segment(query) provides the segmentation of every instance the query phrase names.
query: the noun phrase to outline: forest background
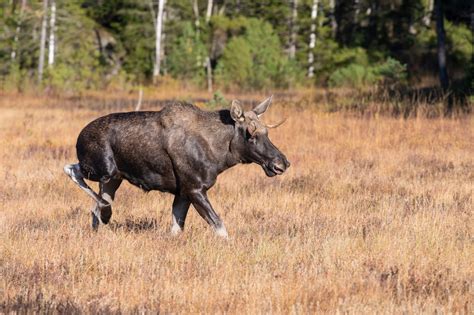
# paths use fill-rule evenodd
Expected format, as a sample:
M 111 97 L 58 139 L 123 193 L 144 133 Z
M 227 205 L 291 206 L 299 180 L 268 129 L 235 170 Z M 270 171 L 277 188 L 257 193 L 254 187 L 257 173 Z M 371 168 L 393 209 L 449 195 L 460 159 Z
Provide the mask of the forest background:
M 82 93 L 88 90 L 135 90 L 139 87 L 161 88 L 189 86 L 214 92 L 240 91 L 298 90 L 316 87 L 380 91 L 393 100 L 394 95 L 411 98 L 415 95 L 450 95 L 455 97 L 442 105 L 449 111 L 456 105 L 469 109 L 473 87 L 472 32 L 474 17 L 469 1 L 401 0 L 268 0 L 262 1 L 240 0 L 106 0 L 1 0 L 0 5 L 0 88 L 5 91 L 39 91 L 53 93 Z

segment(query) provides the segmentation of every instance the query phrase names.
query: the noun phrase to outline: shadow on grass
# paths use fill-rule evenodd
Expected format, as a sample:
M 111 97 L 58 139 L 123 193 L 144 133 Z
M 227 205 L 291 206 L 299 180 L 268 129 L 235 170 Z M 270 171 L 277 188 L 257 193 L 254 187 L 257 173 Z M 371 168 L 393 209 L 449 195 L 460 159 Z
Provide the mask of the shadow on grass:
M 144 218 L 139 218 L 135 219 L 126 219 L 124 223 L 118 222 L 113 222 L 109 223 L 110 228 L 114 231 L 122 231 L 138 233 L 143 232 L 156 230 L 158 228 L 158 224 L 156 219 Z
M 119 305 L 115 306 L 101 305 L 101 296 L 93 297 L 91 302 L 90 302 L 85 305 L 81 305 L 69 298 L 60 298 L 53 295 L 47 298 L 41 293 L 31 293 L 29 292 L 25 295 L 19 295 L 11 298 L 7 298 L 0 302 L 0 313 L 3 314 L 85 314 L 121 314 L 123 313 Z M 132 310 L 132 313 L 138 313 L 137 310 Z

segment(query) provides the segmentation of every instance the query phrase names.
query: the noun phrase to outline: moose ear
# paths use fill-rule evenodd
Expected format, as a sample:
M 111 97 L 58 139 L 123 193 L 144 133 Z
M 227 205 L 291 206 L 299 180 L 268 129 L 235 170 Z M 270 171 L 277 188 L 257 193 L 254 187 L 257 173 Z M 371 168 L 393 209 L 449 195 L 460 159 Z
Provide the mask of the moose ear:
M 266 111 L 272 102 L 273 96 L 273 95 L 271 96 L 262 102 L 253 109 L 253 112 L 255 112 L 259 118 L 260 117 Z
M 238 101 L 237 100 L 233 100 L 231 106 L 230 113 L 233 120 L 237 122 L 237 121 L 242 122 L 245 120 L 243 113 L 244 113 L 242 108 Z

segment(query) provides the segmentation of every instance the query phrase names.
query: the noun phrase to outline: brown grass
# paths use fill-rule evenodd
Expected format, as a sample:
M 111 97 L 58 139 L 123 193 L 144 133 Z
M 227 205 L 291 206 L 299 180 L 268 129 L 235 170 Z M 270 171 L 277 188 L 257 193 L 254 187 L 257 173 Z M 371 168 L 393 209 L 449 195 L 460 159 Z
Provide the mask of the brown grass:
M 111 107 L 75 107 L 62 100 L 5 96 L 0 102 L 0 303 L 0 312 L 130 312 L 283 313 L 330 312 L 366 313 L 439 312 L 472 313 L 473 287 L 473 222 L 474 132 L 472 116 L 458 120 L 436 119 L 355 119 L 336 114 L 322 114 L 308 108 L 285 106 L 277 102 L 267 118 L 270 123 L 280 115 L 291 116 L 289 121 L 270 136 L 293 163 L 287 174 L 277 178 L 267 178 L 258 166 L 238 166 L 221 175 L 216 186 L 210 192 L 210 198 L 227 225 L 231 238 L 228 242 L 217 239 L 196 212 L 191 209 L 185 232 L 177 238 L 169 235 L 172 196 L 155 192 L 146 194 L 126 183 L 118 192 L 111 224 L 94 233 L 90 229 L 90 199 L 63 174 L 62 165 L 75 161 L 74 143 L 79 132 L 87 122 L 117 108 Z

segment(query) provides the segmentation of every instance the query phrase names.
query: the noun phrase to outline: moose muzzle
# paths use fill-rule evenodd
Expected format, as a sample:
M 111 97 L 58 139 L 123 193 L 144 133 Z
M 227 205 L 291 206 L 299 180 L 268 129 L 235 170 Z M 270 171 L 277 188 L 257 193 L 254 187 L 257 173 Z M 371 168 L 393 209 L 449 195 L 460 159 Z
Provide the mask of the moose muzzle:
M 267 164 L 263 164 L 262 166 L 267 176 L 272 177 L 274 176 L 283 174 L 286 170 L 286 169 L 290 167 L 290 163 L 286 158 L 286 157 L 282 155 L 279 157 L 275 158 L 272 160 Z

